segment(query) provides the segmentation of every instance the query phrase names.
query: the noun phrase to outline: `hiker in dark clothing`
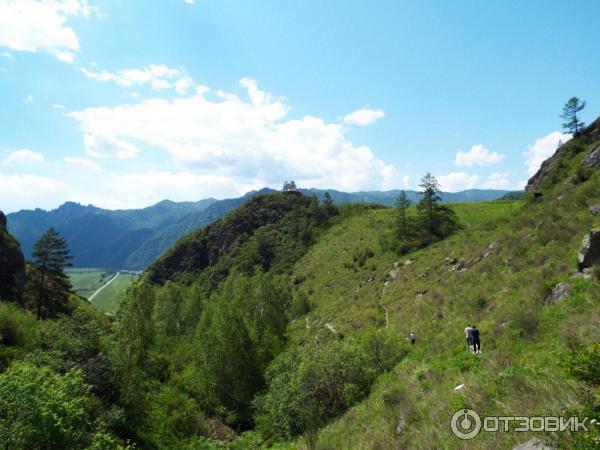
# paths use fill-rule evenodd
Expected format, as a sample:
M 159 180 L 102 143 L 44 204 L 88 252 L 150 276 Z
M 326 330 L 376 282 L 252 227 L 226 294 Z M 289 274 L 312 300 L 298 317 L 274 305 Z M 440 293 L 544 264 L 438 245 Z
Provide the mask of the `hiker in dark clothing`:
M 414 332 L 415 331 L 411 331 L 410 336 L 411 345 L 415 345 L 416 341 L 416 336 Z
M 480 352 L 480 342 L 479 331 L 475 325 L 471 328 L 471 332 L 473 348 L 474 353 L 479 354 Z
M 473 350 L 472 337 L 472 332 L 471 334 L 472 329 L 470 324 L 468 324 L 464 331 L 465 337 L 467 342 L 467 346 L 469 350 Z

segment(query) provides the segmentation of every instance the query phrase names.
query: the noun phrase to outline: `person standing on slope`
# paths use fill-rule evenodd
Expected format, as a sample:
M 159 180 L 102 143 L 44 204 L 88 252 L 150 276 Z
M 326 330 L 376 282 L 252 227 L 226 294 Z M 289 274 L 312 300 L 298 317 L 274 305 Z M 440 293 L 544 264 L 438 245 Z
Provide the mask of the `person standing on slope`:
M 472 329 L 469 323 L 465 329 L 464 328 L 464 333 L 467 343 L 467 347 L 469 350 L 473 350 L 472 335 Z
M 411 331 L 410 333 L 410 337 L 411 345 L 415 345 L 416 341 L 416 336 L 414 332 L 415 331 Z
M 473 349 L 473 350 L 475 354 L 480 354 L 480 342 L 479 331 L 475 325 L 474 325 L 471 330 Z

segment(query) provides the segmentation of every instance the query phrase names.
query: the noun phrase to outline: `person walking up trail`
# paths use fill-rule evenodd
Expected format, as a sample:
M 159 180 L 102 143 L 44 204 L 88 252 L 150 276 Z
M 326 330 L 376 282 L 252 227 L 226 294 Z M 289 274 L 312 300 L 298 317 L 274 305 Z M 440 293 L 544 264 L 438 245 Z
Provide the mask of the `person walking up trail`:
M 471 331 L 472 331 L 471 325 L 469 323 L 465 329 L 464 328 L 464 333 L 467 343 L 467 347 L 469 350 L 473 350 L 472 335 Z
M 479 331 L 475 325 L 472 328 L 471 332 L 472 338 L 473 350 L 475 354 L 480 354 L 480 342 Z

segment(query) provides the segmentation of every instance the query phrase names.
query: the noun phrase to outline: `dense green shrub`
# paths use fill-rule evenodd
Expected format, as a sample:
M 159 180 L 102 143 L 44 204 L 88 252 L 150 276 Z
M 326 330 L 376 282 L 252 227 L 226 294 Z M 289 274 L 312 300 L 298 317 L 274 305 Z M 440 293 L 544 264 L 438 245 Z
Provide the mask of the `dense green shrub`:
M 39 330 L 38 323 L 32 314 L 19 308 L 15 304 L 1 302 L 0 305 L 0 371 L 6 368 L 13 359 L 20 357 L 37 346 L 39 343 Z
M 73 369 L 62 375 L 56 374 L 52 369 L 45 367 L 37 367 L 27 363 L 15 362 L 0 377 L 0 440 L 7 449 L 83 448 L 89 444 L 93 433 L 93 410 L 97 405 L 90 393 L 90 387 L 83 382 L 81 370 Z
M 268 388 L 266 393 L 256 399 L 255 404 L 258 411 L 257 428 L 266 436 L 274 435 L 283 438 L 288 438 L 317 429 L 325 424 L 329 420 L 341 414 L 368 394 L 370 387 L 376 376 L 377 372 L 365 351 L 357 345 L 347 342 L 334 342 L 327 345 L 310 345 L 284 353 L 274 360 L 268 369 L 266 375 Z
M 310 298 L 306 291 L 301 289 L 294 294 L 292 302 L 290 309 L 289 316 L 293 319 L 297 319 L 302 316 L 303 316 L 310 312 L 311 308 Z
M 600 344 L 592 344 L 585 347 L 583 347 L 574 352 L 565 354 L 563 360 L 564 365 L 572 376 L 584 382 L 593 386 L 600 386 Z
M 407 355 L 408 351 L 402 344 L 402 340 L 397 333 L 391 332 L 386 328 L 367 331 L 361 336 L 360 345 L 369 359 L 370 366 L 374 368 L 380 373 L 391 370 L 403 357 Z
M 577 168 L 574 176 L 573 177 L 573 181 L 578 184 L 587 181 L 591 176 L 593 172 L 593 170 L 591 167 L 579 164 Z
M 359 267 L 363 267 L 368 259 L 373 257 L 374 255 L 374 251 L 369 248 L 361 248 L 357 250 L 356 250 L 353 255 L 353 260 L 355 264 Z
M 204 415 L 195 401 L 173 386 L 166 385 L 161 387 L 157 393 L 153 395 L 149 407 L 149 425 L 148 438 L 159 448 L 176 448 L 181 442 L 196 436 L 208 436 L 210 432 L 210 425 L 208 420 Z

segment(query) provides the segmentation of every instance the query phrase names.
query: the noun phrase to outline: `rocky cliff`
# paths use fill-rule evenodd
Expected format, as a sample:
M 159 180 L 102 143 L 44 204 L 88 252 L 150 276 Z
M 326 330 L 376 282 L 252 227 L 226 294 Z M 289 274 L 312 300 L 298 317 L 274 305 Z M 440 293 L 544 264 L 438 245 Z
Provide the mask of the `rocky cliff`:
M 584 130 L 581 134 L 581 138 L 572 140 L 558 147 L 554 155 L 544 161 L 537 173 L 532 176 L 529 180 L 526 187 L 526 191 L 530 192 L 540 190 L 557 185 L 571 180 L 562 176 L 570 172 L 569 166 L 574 159 L 580 167 L 578 174 L 579 178 L 589 176 L 589 171 L 600 168 L 600 117 L 587 127 Z M 573 157 L 578 155 L 578 159 Z
M 25 266 L 24 257 L 18 242 L 13 236 L 9 234 L 6 228 L 6 217 L 0 210 L 0 299 L 5 300 L 14 300 L 18 298 L 22 289 L 24 282 Z

